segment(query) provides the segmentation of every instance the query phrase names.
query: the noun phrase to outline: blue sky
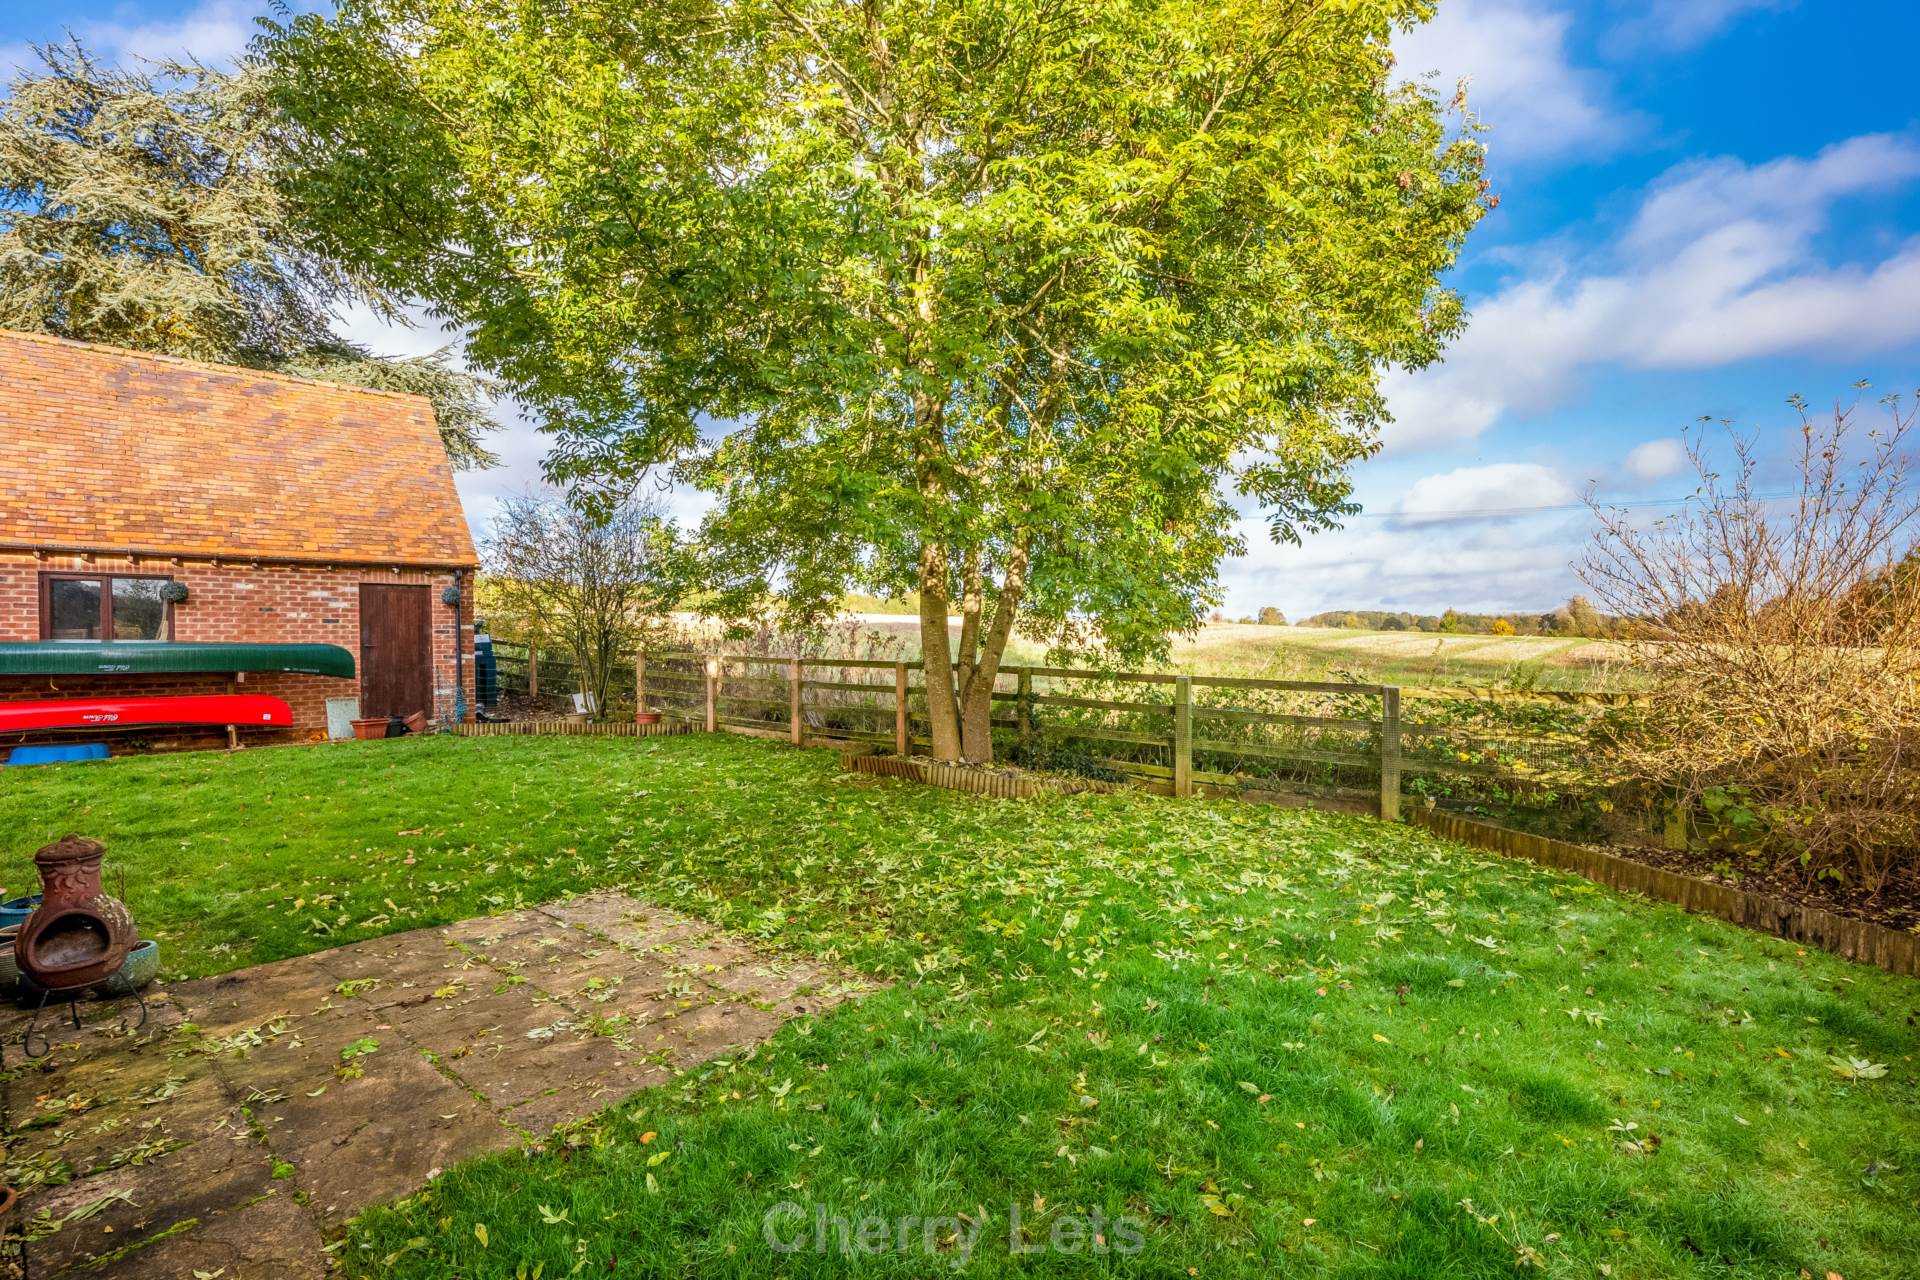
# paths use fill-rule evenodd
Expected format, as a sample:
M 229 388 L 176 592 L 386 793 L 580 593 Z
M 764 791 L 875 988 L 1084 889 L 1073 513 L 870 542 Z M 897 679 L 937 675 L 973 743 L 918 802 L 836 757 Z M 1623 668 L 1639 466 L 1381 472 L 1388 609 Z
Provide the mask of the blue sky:
M 1911 51 L 1920 45 L 1920 3 L 1886 0 L 1442 0 L 1437 20 L 1395 44 L 1405 74 L 1435 73 L 1443 87 L 1470 76 L 1469 100 L 1489 132 L 1490 172 L 1502 203 L 1476 233 L 1455 278 L 1473 312 L 1468 331 L 1435 369 L 1388 376 L 1394 416 L 1383 453 L 1356 472 L 1367 515 L 1298 549 L 1270 546 L 1258 518 L 1248 521 L 1249 556 L 1226 567 L 1229 612 L 1273 604 L 1295 617 L 1329 607 L 1480 608 L 1549 606 L 1579 588 L 1572 572 L 1591 523 L 1574 505 L 1589 490 L 1618 503 L 1675 498 L 1691 489 L 1678 447 L 1684 429 L 1702 414 L 1734 419 L 1769 442 L 1792 436 L 1791 393 L 1823 406 L 1855 399 L 1854 381 L 1871 380 L 1875 394 L 1920 386 L 1920 114 L 1909 89 Z M 56 5 L 0 7 L 0 64 L 22 62 L 28 45 L 70 30 L 112 57 L 193 53 L 217 61 L 242 47 L 265 0 L 70 0 Z M 482 526 L 498 498 L 536 479 L 540 437 L 517 420 L 502 442 L 506 468 L 462 481 L 471 516 Z M 428 350 L 447 339 L 434 330 L 387 330 L 357 315 L 350 326 L 376 348 Z

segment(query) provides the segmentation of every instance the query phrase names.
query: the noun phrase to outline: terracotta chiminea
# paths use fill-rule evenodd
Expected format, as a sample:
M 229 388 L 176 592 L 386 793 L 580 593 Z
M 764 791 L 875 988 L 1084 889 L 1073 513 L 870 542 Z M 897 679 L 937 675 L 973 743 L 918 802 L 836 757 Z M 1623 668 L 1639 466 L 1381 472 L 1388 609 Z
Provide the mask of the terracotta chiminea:
M 138 938 L 135 924 L 124 903 L 103 893 L 100 873 L 105 847 L 98 841 L 70 835 L 39 850 L 34 857 L 43 882 L 44 901 L 21 927 L 14 944 L 16 960 L 23 976 L 49 991 L 62 991 L 89 986 L 116 974 Z

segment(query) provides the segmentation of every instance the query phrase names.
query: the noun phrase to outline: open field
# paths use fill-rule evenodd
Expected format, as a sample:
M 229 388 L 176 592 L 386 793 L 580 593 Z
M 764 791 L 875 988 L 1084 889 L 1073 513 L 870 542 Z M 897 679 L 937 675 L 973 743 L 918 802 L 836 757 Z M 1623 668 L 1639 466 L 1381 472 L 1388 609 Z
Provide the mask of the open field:
M 1321 680 L 1349 674 L 1365 682 L 1434 687 L 1496 687 L 1559 690 L 1618 689 L 1632 686 L 1624 647 L 1614 642 L 1562 637 L 1446 634 L 1222 623 L 1205 625 L 1194 637 L 1175 639 L 1170 656 L 1170 668 L 1192 674 L 1233 675 L 1281 679 Z M 919 655 L 918 624 L 914 620 L 886 614 L 856 615 L 862 630 L 898 638 L 910 659 Z M 1006 659 L 1011 664 L 1043 664 L 1046 656 L 1041 648 L 1016 637 Z
M 978 1275 L 1512 1276 L 1519 1264 L 1561 1276 L 1908 1276 L 1920 1271 L 1916 983 L 1368 820 L 1131 794 L 998 802 L 839 772 L 832 754 L 704 735 L 648 739 L 419 739 L 10 770 L 0 794 L 8 885 L 24 885 L 34 845 L 71 829 L 106 839 L 138 917 L 163 942 L 169 970 L 200 974 L 614 884 L 745 934 L 889 979 L 890 989 L 786 1029 L 757 1052 L 700 1069 L 531 1150 L 453 1167 L 419 1195 L 363 1217 L 335 1255 L 349 1277 L 680 1276 Z M 955 1233 L 855 1257 L 812 1252 L 815 1207 L 834 1217 L 967 1217 Z M 765 1216 L 784 1203 L 775 1237 L 800 1252 L 771 1250 Z M 1106 1220 L 1099 1244 L 1058 1224 Z M 1065 1237 L 1078 1252 L 1013 1253 Z
M 1350 672 L 1369 682 L 1424 686 L 1496 686 L 1553 689 L 1619 687 L 1624 681 L 1622 645 L 1580 638 L 1435 634 L 1416 631 L 1358 631 L 1334 628 L 1270 627 L 1251 624 L 1212 624 L 1190 639 L 1175 642 L 1171 662 L 1185 670 L 1318 680 L 1332 673 Z

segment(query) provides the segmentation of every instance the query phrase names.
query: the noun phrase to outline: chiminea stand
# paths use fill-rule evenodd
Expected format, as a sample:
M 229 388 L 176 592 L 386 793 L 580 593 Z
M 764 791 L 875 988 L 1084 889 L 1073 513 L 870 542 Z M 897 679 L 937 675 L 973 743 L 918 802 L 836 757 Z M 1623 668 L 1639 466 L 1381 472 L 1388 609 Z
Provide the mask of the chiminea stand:
M 69 1018 L 74 1029 L 81 1029 L 82 1023 L 77 1008 L 79 997 L 92 988 L 88 985 L 65 988 L 42 988 L 40 998 L 22 1038 L 22 1045 L 28 1059 L 39 1059 L 51 1052 L 52 1044 L 50 1037 L 44 1032 L 39 1032 L 38 1021 L 44 1009 L 58 997 L 66 1002 Z M 123 1034 L 137 1031 L 145 1026 L 149 1018 L 149 1008 L 141 991 L 136 988 L 131 993 L 139 1008 L 139 1019 L 129 1027 L 123 1017 L 121 1028 Z M 34 1047 L 36 1032 L 41 1046 L 37 1051 Z

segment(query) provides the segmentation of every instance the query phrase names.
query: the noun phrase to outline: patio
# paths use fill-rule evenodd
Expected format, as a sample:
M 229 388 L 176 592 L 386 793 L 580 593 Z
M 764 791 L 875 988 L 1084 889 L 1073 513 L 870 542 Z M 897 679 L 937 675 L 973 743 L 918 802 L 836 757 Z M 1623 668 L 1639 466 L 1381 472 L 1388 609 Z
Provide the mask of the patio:
M 405 1195 L 464 1158 L 517 1147 L 689 1067 L 766 1039 L 788 1018 L 818 1012 L 863 989 L 858 980 L 815 964 L 782 962 L 717 933 L 703 922 L 612 892 L 414 931 L 150 991 L 151 1019 L 136 1033 L 120 1031 L 131 1004 L 83 1004 L 84 1027 L 52 1020 L 53 1052 L 29 1061 L 19 1045 L 27 1014 L 10 1011 L 3 1021 L 8 1158 L 23 1192 L 14 1227 L 26 1230 L 29 1273 L 46 1278 L 85 1268 L 87 1276 L 303 1280 L 329 1274 L 324 1244 L 361 1208 Z

